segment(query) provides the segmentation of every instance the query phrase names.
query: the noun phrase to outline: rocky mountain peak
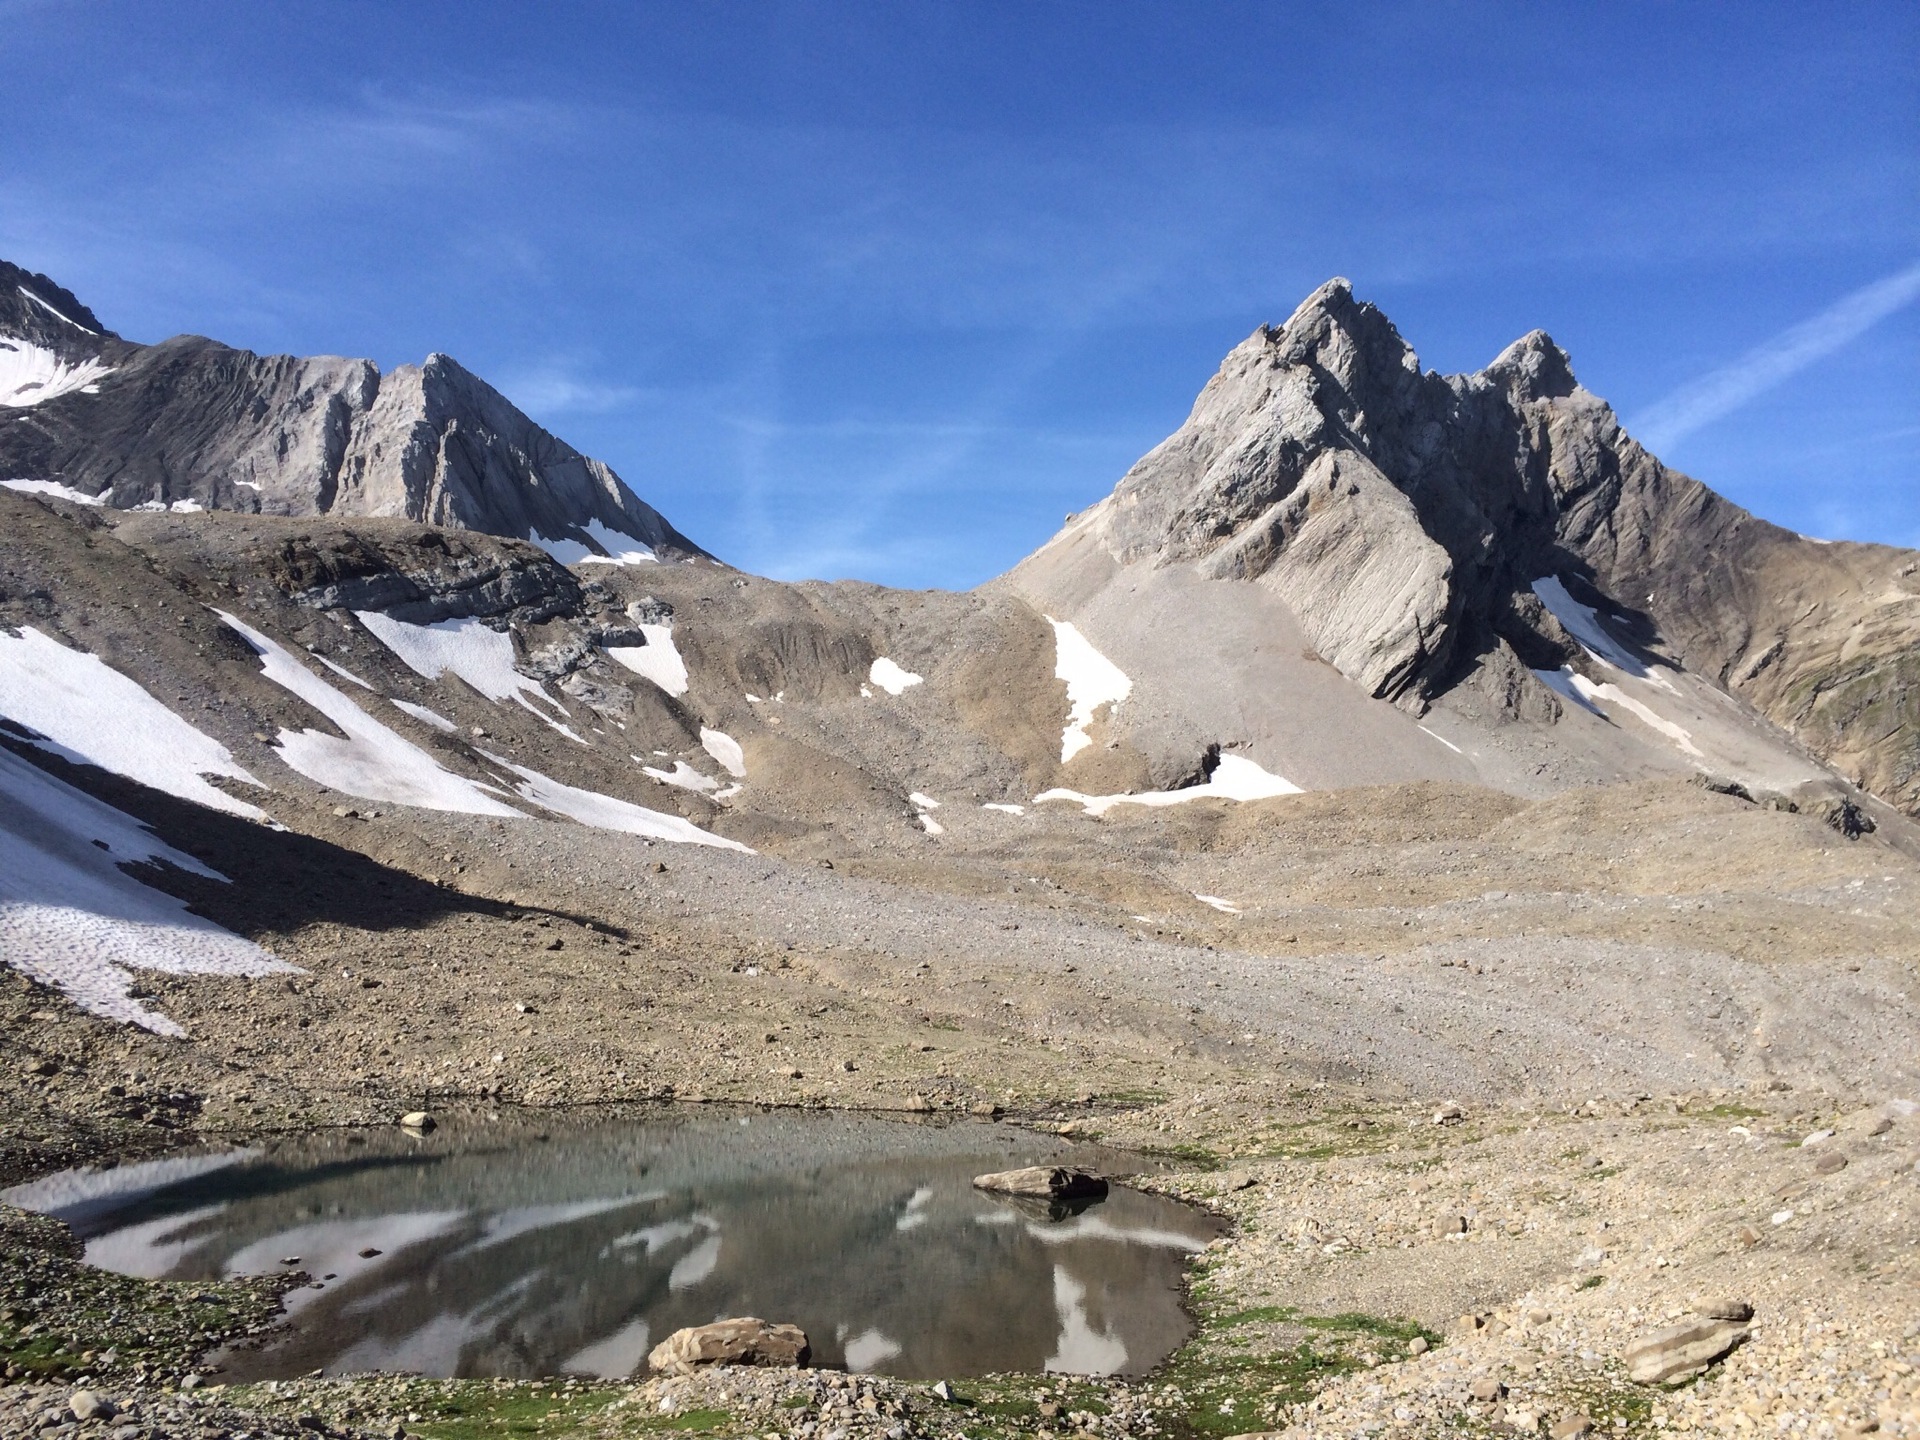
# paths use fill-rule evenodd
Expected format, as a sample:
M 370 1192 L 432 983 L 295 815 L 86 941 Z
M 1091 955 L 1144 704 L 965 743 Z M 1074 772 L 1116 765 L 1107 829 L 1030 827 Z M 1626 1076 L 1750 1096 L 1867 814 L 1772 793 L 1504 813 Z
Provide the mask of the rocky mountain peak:
M 53 281 L 0 261 L 0 480 L 26 480 L 118 508 L 203 508 L 283 515 L 337 514 L 398 517 L 536 542 L 565 561 L 700 557 L 703 552 L 634 494 L 609 466 L 582 454 L 532 421 L 497 390 L 443 352 L 383 375 L 370 361 L 331 357 L 263 356 L 190 335 L 151 346 L 131 345 L 104 331 L 91 311 Z
M 1570 397 L 1578 387 L 1568 356 L 1544 330 L 1534 329 L 1502 350 L 1484 372 L 1488 378 L 1501 383 L 1518 402 Z
M 44 275 L 0 259 L 0 336 L 24 340 L 66 354 L 73 348 L 97 350 L 101 341 L 117 339 L 74 294 Z

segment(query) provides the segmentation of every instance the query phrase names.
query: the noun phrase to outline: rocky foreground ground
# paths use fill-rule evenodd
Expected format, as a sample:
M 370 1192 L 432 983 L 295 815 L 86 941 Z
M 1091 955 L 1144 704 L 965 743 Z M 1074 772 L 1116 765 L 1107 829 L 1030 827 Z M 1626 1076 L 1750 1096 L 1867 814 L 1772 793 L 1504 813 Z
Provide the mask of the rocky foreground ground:
M 944 1387 L 824 1372 L 726 1370 L 625 1384 L 357 1379 L 225 1387 L 203 1358 L 217 1342 L 270 1326 L 278 1297 L 269 1281 L 153 1284 L 85 1270 L 62 1226 L 7 1210 L 0 1245 L 0 1436 L 627 1435 L 669 1431 L 813 1437 L 1557 1434 L 1920 1434 L 1920 1115 L 1914 1114 L 1920 873 L 1900 851 L 1686 785 L 1631 787 L 1535 804 L 1420 788 L 1209 807 L 1147 823 L 1044 816 L 1018 844 L 956 823 L 941 853 L 896 838 L 790 859 L 690 851 L 536 822 L 496 834 L 429 819 L 289 812 L 285 844 L 257 845 L 258 830 L 154 816 L 236 883 L 180 890 L 303 969 L 293 978 L 141 977 L 190 1038 L 170 1041 L 86 1016 L 8 972 L 0 975 L 0 1181 L 155 1154 L 180 1145 L 324 1125 L 388 1125 L 412 1109 L 729 1103 L 885 1109 L 908 1123 L 1022 1123 L 1176 1160 L 1152 1180 L 1232 1219 L 1193 1273 L 1194 1341 L 1156 1374 L 1119 1381 L 1050 1376 L 953 1377 Z M 1698 1377 L 1636 1384 L 1624 1357 L 1647 1334 L 1696 1321 L 1739 1342 Z M 1230 895 L 1239 916 L 1193 900 Z

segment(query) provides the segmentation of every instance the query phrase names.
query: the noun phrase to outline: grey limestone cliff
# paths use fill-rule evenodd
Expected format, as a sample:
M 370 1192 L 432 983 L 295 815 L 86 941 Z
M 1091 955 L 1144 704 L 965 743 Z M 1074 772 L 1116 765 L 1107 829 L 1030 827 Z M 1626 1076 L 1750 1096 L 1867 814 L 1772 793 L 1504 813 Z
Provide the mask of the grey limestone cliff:
M 382 374 L 370 361 L 335 357 L 262 356 L 191 335 L 150 346 L 129 343 L 106 331 L 77 299 L 45 278 L 0 262 L 0 345 L 36 348 L 70 367 L 88 365 L 87 384 L 25 391 L 0 410 L 0 480 L 49 481 L 118 508 L 192 506 L 277 515 L 386 516 L 547 542 L 566 558 L 651 551 L 663 559 L 706 555 L 628 488 L 609 466 L 582 454 L 532 421 L 496 390 L 444 354 Z
M 1387 317 L 1338 278 L 1315 290 L 1283 325 L 1262 327 L 1229 354 L 1179 430 L 1137 463 L 1106 500 L 1069 528 L 1089 531 L 1122 564 L 1190 564 L 1209 577 L 1258 583 L 1284 598 L 1316 652 L 1373 695 L 1416 710 L 1467 679 L 1501 692 L 1509 709 L 1556 708 L 1528 672 L 1580 661 L 1578 648 L 1531 588 L 1551 575 L 1649 653 L 1666 655 L 1742 697 L 1852 779 L 1912 812 L 1920 812 L 1920 556 L 1888 547 L 1813 542 L 1757 518 L 1653 456 L 1624 430 L 1609 405 L 1577 384 L 1567 356 L 1540 330 L 1520 338 L 1477 374 L 1427 372 Z

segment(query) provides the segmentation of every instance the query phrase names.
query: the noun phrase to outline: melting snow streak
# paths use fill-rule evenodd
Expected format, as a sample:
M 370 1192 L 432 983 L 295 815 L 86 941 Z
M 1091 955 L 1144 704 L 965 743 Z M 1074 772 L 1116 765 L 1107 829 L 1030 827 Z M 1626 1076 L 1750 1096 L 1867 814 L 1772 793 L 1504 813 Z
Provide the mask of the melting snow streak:
M 1091 645 L 1072 623 L 1047 617 L 1056 634 L 1056 677 L 1067 683 L 1070 710 L 1069 721 L 1063 732 L 1061 759 L 1063 764 L 1093 743 L 1087 731 L 1101 705 L 1116 705 L 1130 695 L 1132 683 L 1129 677 Z

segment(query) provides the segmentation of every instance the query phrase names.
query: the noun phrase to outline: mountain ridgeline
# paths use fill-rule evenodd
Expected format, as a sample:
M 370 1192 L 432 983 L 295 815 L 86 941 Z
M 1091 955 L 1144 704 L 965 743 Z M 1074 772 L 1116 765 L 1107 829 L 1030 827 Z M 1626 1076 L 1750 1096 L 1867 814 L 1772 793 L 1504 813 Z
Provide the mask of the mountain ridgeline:
M 1746 788 L 1856 787 L 1920 815 L 1920 555 L 1886 546 L 1813 541 L 1756 518 L 1648 453 L 1575 378 L 1567 356 L 1543 331 L 1528 333 L 1474 375 L 1429 373 L 1383 313 L 1334 279 L 1311 294 L 1284 324 L 1263 326 L 1229 354 L 1182 426 L 1043 548 L 976 596 L 1021 643 L 956 671 L 958 712 L 1032 783 L 1126 790 L 1205 784 L 1221 754 L 1238 751 L 1308 789 L 1400 780 L 1472 780 L 1520 792 L 1673 771 L 1722 773 Z M 537 543 L 562 564 L 711 558 L 599 462 L 542 429 L 490 386 L 443 354 L 383 374 L 368 360 L 258 355 L 190 335 L 147 346 L 123 340 L 53 279 L 0 262 L 0 484 L 113 511 L 213 511 L 341 521 L 383 517 Z M 860 676 L 801 673 L 899 648 L 869 617 L 933 605 L 908 594 L 834 610 L 812 590 L 793 590 L 779 620 L 755 610 L 737 634 L 682 634 L 683 641 L 741 676 L 767 669 L 744 650 L 762 646 L 807 693 L 851 693 Z M 1139 684 L 1088 706 L 1088 744 L 1051 759 L 1054 698 L 1042 617 L 1069 622 Z
M 50 280 L 0 261 L 0 346 L 0 371 L 27 375 L 0 407 L 0 477 L 50 481 L 116 508 L 194 507 L 276 515 L 387 516 L 549 543 L 567 558 L 637 554 L 640 547 L 668 559 L 706 554 L 637 497 L 606 464 L 583 455 L 530 420 L 499 392 L 444 354 L 386 373 L 362 358 L 260 356 L 196 336 L 180 336 L 152 346 L 129 343 L 103 328 L 91 311 Z M 36 369 L 51 372 L 51 383 L 33 384 Z

